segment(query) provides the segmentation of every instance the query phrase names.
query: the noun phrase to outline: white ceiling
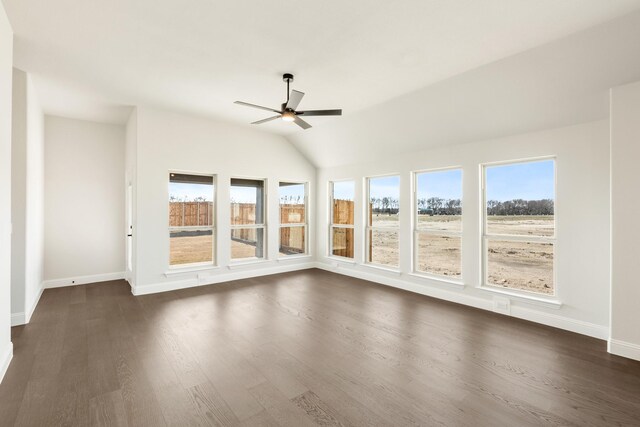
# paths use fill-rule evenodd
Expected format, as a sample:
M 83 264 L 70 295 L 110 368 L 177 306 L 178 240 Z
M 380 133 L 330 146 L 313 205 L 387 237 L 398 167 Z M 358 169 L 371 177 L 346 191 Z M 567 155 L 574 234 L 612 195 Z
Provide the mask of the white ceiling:
M 422 150 L 434 146 L 483 140 L 609 118 L 609 88 L 640 80 L 640 11 L 601 25 L 507 58 L 486 65 L 345 117 L 305 131 L 287 135 L 287 139 L 317 166 L 324 167 L 366 162 L 387 158 L 390 154 Z
M 281 74 L 292 71 L 296 76 L 294 87 L 307 93 L 300 107 L 307 109 L 344 108 L 344 118 L 311 118 L 316 137 L 325 126 L 334 126 L 337 119 L 347 123 L 355 113 L 464 72 L 620 16 L 640 7 L 640 0 L 317 0 L 313 1 L 111 0 L 2 0 L 15 32 L 15 66 L 31 73 L 46 113 L 109 122 L 125 122 L 131 105 L 147 105 L 243 123 L 266 117 L 263 113 L 231 104 L 235 99 L 277 107 L 285 95 Z M 295 126 L 277 121 L 261 127 L 267 131 L 293 135 L 292 139 L 305 138 Z

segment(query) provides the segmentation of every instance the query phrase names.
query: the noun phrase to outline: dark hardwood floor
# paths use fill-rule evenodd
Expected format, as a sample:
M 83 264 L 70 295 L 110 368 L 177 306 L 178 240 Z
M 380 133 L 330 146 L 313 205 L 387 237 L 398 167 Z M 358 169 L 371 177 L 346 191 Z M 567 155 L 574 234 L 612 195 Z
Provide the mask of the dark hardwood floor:
M 0 426 L 115 425 L 119 426 L 282 425 L 399 425 L 485 426 L 572 425 L 581 426 L 640 425 L 640 363 L 607 354 L 603 341 L 318 270 L 308 270 L 134 298 L 123 281 L 46 290 L 29 325 L 13 328 L 14 359 L 0 388 Z

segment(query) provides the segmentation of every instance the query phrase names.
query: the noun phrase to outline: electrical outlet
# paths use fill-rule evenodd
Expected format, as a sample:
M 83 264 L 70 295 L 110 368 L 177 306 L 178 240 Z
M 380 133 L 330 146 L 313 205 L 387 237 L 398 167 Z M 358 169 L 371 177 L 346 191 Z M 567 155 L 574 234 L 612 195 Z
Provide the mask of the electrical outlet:
M 509 298 L 501 297 L 494 297 L 493 302 L 493 311 L 499 313 L 503 314 L 510 315 L 510 300 Z

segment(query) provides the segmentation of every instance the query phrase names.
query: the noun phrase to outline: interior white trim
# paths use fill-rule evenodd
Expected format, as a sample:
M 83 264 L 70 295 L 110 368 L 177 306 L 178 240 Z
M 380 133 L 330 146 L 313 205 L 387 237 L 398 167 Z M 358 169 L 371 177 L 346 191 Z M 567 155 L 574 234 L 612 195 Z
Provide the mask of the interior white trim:
M 317 268 L 397 288 L 433 297 L 444 300 L 482 309 L 493 312 L 493 304 L 492 300 L 463 294 L 447 289 L 413 283 L 403 279 L 373 274 L 350 268 L 337 268 L 333 265 L 318 261 Z M 609 327 L 572 319 L 558 315 L 546 313 L 533 309 L 516 305 L 511 305 L 511 316 L 522 319 L 605 340 L 609 337 Z
M 30 322 L 30 320 L 38 304 L 43 293 L 45 288 L 43 284 L 45 283 L 41 284 L 40 289 L 37 295 L 33 300 L 30 307 L 29 307 L 27 312 L 26 313 L 25 324 Z
M 115 280 L 120 280 L 125 278 L 125 271 L 120 272 L 116 272 L 82 276 L 72 277 L 59 279 L 45 280 L 42 285 L 45 289 L 61 287 L 78 285 L 101 282 Z
M 640 361 L 640 345 L 610 338 L 608 341 L 607 351 L 612 354 Z
M 23 325 L 29 323 L 31 318 L 40 299 L 44 291 L 44 284 L 42 284 L 39 291 L 37 295 L 33 300 L 31 304 L 26 313 L 22 312 L 12 313 L 11 318 L 11 327 Z
M 22 325 L 26 324 L 25 317 L 25 313 L 23 312 L 20 312 L 16 313 L 12 313 L 11 316 L 11 327 L 19 326 Z
M 0 383 L 1 383 L 12 359 L 13 355 L 13 345 L 10 341 L 5 347 L 5 348 L 0 355 Z
M 197 286 L 201 286 L 230 281 L 294 271 L 308 269 L 316 267 L 315 262 L 302 262 L 297 264 L 289 263 L 284 265 L 240 271 L 230 273 L 210 275 L 196 274 L 192 278 L 176 281 L 170 281 L 132 287 L 132 294 L 137 296 L 188 288 Z M 256 264 L 263 264 L 261 262 Z

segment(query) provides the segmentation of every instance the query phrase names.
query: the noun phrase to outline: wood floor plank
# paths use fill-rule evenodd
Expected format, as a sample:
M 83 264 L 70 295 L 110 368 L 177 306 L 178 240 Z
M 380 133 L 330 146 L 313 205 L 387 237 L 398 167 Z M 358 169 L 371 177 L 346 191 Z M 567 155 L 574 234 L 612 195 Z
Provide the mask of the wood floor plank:
M 96 427 L 128 427 L 128 423 L 122 395 L 120 390 L 117 390 L 94 397 L 89 400 L 89 413 L 90 425 Z
M 211 425 L 276 426 L 328 425 L 379 426 L 430 425 L 485 426 L 565 425 L 569 426 L 640 425 L 640 363 L 608 354 L 603 341 L 323 271 L 304 270 L 134 298 L 124 280 L 45 290 L 29 324 L 11 329 L 15 356 L 0 386 L 0 426 L 112 426 L 207 426 Z

